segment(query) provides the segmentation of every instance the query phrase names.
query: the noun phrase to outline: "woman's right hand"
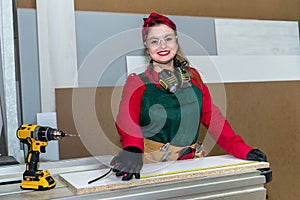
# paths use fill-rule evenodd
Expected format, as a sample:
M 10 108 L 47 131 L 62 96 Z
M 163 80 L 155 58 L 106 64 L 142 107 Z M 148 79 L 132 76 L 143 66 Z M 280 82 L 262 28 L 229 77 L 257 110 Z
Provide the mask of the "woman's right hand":
M 136 179 L 140 179 L 140 171 L 143 165 L 143 163 L 142 150 L 137 147 L 133 146 L 128 146 L 130 147 L 126 147 L 121 151 L 120 151 L 118 155 L 115 156 L 112 160 L 110 164 L 113 168 L 113 172 L 116 172 L 116 176 L 122 176 L 122 180 L 127 181 L 131 179 L 132 179 L 134 175 Z

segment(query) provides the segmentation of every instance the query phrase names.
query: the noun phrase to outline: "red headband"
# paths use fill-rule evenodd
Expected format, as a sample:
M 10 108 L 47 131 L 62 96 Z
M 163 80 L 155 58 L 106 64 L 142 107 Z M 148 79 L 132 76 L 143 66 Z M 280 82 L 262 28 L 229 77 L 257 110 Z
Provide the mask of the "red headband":
M 168 18 L 164 16 L 157 13 L 151 13 L 148 18 L 143 18 L 144 22 L 143 26 L 142 27 L 142 32 L 143 38 L 148 32 L 149 27 L 151 27 L 157 24 L 164 24 L 168 26 L 174 30 L 175 32 L 176 30 L 176 26 L 173 21 L 172 21 Z

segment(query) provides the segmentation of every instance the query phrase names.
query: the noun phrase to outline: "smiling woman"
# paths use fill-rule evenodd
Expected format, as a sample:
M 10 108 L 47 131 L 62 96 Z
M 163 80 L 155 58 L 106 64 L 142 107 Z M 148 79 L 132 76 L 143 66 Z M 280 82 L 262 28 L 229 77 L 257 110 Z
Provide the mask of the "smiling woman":
M 162 17 L 162 16 L 156 13 L 152 13 L 148 18 L 144 18 L 144 24 L 142 28 L 142 33 L 145 49 L 146 47 L 146 53 L 150 56 L 152 60 L 153 67 L 158 73 L 164 69 L 168 69 L 172 71 L 174 70 L 173 64 L 173 60 L 179 48 L 177 37 L 176 25 L 170 19 L 166 17 Z
M 191 67 L 178 42 L 176 26 L 170 19 L 162 15 L 155 13 L 151 13 L 148 18 L 144 19 L 144 23 L 142 27 L 142 36 L 146 52 L 151 59 L 146 71 L 140 74 L 130 74 L 125 84 L 119 108 L 119 112 L 116 119 L 116 125 L 121 141 L 123 150 L 112 160 L 113 172 L 116 172 L 116 176 L 121 176 L 123 180 L 129 180 L 134 176 L 140 179 L 140 173 L 143 163 L 171 161 L 189 159 L 206 155 L 202 150 L 202 143 L 198 140 L 200 124 L 204 125 L 215 140 L 226 152 L 239 158 L 260 161 L 266 161 L 266 157 L 264 153 L 247 145 L 240 136 L 234 133 L 229 124 L 220 111 L 213 103 L 208 88 L 203 82 L 197 70 Z
M 166 68 L 172 70 L 173 68 L 173 59 L 176 54 L 178 50 L 178 43 L 176 39 L 175 31 L 166 25 L 162 24 L 161 24 L 150 28 L 146 37 L 147 38 L 143 45 L 145 45 L 147 54 L 151 57 L 153 61 L 154 69 L 162 69 Z

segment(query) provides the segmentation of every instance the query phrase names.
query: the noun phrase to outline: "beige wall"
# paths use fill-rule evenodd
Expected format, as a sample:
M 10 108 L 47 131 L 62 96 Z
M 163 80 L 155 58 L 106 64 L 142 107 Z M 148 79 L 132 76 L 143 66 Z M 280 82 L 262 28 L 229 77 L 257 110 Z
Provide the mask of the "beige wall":
M 226 83 L 225 87 L 227 99 L 227 111 L 226 116 L 232 127 L 236 132 L 241 135 L 248 144 L 265 152 L 272 167 L 274 173 L 272 182 L 267 184 L 269 199 L 274 200 L 280 200 L 284 199 L 295 200 L 300 196 L 300 175 L 299 171 L 300 161 L 300 149 L 298 145 L 300 142 L 300 128 L 299 124 L 300 114 L 300 81 L 284 81 L 280 82 L 235 83 Z M 114 125 L 114 120 L 111 107 L 112 99 L 119 101 L 112 97 L 112 92 L 117 89 L 118 94 L 117 97 L 121 95 L 122 88 L 114 87 L 100 87 L 96 89 L 91 88 L 67 89 L 57 89 L 56 92 L 58 127 L 67 132 L 76 132 L 74 117 L 74 113 L 80 113 L 81 118 L 80 123 L 84 126 L 84 130 L 81 134 L 81 141 L 77 138 L 73 138 L 60 141 L 60 158 L 67 158 L 82 157 L 90 155 L 81 142 L 83 141 L 93 155 L 110 154 L 117 151 L 115 147 L 120 146 L 119 138 Z M 93 118 L 92 113 L 88 111 L 90 106 L 92 106 L 91 110 L 95 109 L 98 121 L 102 129 L 101 131 L 97 130 L 97 126 L 91 122 Z M 216 145 L 210 155 L 222 154 L 224 152 Z M 95 98 L 95 106 L 87 102 L 89 97 Z M 78 98 L 80 103 L 76 108 L 74 98 Z M 214 90 L 214 85 L 210 85 L 210 89 Z
M 237 18 L 260 19 L 289 20 L 296 21 L 300 21 L 300 0 L 254 0 L 250 1 L 232 0 L 217 0 L 213 1 L 209 0 L 184 0 L 186 1 L 178 0 L 167 0 L 163 1 L 153 0 L 149 1 L 141 0 L 75 0 L 75 6 L 76 10 L 93 11 L 115 12 L 134 13 L 149 13 L 154 11 L 169 15 L 180 15 L 193 16 L 214 17 Z M 18 8 L 35 8 L 35 4 L 36 0 L 18 0 Z

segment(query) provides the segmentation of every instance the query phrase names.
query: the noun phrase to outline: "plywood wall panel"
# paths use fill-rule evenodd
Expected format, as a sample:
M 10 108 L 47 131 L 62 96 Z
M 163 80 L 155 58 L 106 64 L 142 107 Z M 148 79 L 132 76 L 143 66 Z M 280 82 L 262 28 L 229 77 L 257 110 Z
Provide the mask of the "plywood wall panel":
M 17 3 L 17 7 L 20 8 L 34 8 L 35 10 L 36 6 L 36 0 L 18 0 Z
M 299 9 L 299 1 L 295 0 L 284 1 L 282 0 L 266 0 L 262 1 L 256 0 L 251 1 L 227 0 L 215 1 L 203 0 L 201 1 L 187 0 L 183 3 L 179 0 L 160 1 L 156 0 L 151 1 L 113 0 L 75 0 L 76 9 L 81 10 L 107 11 L 112 12 L 123 12 L 146 13 L 153 11 L 161 12 L 166 14 L 179 15 L 202 16 L 225 17 L 257 18 L 271 19 L 273 17 L 282 18 L 278 16 L 291 18 L 292 17 L 295 19 L 300 16 L 296 13 Z
M 56 89 L 55 91 L 56 103 L 57 123 L 57 127 L 63 131 L 67 133 L 69 133 L 78 134 L 73 117 L 72 108 L 72 89 Z M 81 139 L 76 137 L 72 137 L 67 140 L 63 140 L 59 141 L 59 155 L 60 159 L 76 158 L 89 156 L 91 155 L 88 151 L 84 146 L 80 140 Z
M 118 108 L 121 92 L 120 87 L 100 87 L 98 88 L 78 88 L 56 89 L 57 121 L 58 128 L 66 132 L 80 135 L 80 138 L 74 137 L 59 141 L 60 157 L 62 159 L 101 155 L 113 155 L 121 148 L 119 136 L 115 128 L 114 114 Z
M 225 83 L 225 87 L 227 99 L 227 109 L 226 116 L 232 127 L 236 132 L 241 135 L 248 144 L 265 152 L 274 172 L 273 181 L 267 185 L 268 191 L 269 199 L 276 200 L 287 199 L 296 200 L 300 195 L 299 187 L 300 183 L 300 174 L 297 172 L 300 165 L 300 149 L 298 145 L 300 141 L 300 128 L 299 124 L 300 116 L 300 81 L 283 81 L 279 82 L 264 82 L 242 83 Z M 111 99 L 113 95 L 113 87 L 98 88 L 95 97 L 96 101 L 97 117 L 101 124 L 105 136 L 110 139 L 106 140 L 100 139 L 101 135 L 97 136 L 91 134 L 91 139 L 96 141 L 95 148 L 106 155 L 108 149 L 106 144 L 108 140 L 116 146 L 120 147 L 119 138 L 114 126 L 113 113 L 117 108 L 111 106 Z M 56 89 L 57 105 L 58 127 L 71 133 L 76 131 L 72 109 L 72 89 Z M 61 158 L 80 157 L 90 155 L 80 140 L 74 141 L 67 139 L 60 141 L 60 154 Z M 84 110 L 87 110 L 87 105 L 82 104 L 80 108 L 76 108 L 83 112 L 82 117 L 83 121 L 90 129 L 93 133 L 93 126 L 87 123 L 90 117 Z M 87 94 L 91 93 L 91 88 L 80 88 L 79 96 L 85 99 Z M 210 155 L 219 155 L 223 153 L 221 149 L 217 146 L 210 153 Z M 210 89 L 219 86 L 216 84 L 209 84 Z M 117 96 L 119 95 L 122 88 L 120 87 Z M 116 105 L 119 97 L 116 97 Z M 203 134 L 207 133 L 203 130 Z
M 300 152 L 298 145 L 300 141 L 300 128 L 299 124 L 300 116 L 300 105 L 299 101 L 300 97 L 300 81 L 291 81 L 289 82 L 248 83 L 229 84 L 225 84 L 228 103 L 227 112 L 227 118 L 235 131 L 243 137 L 247 143 L 255 148 L 259 148 L 266 153 L 273 169 L 274 173 L 273 182 L 267 185 L 269 195 L 269 199 L 275 200 L 286 199 L 292 199 L 296 200 L 300 195 L 299 187 L 300 183 L 300 175 L 298 171 Z
M 186 0 L 183 5 L 182 0 L 156 1 L 158 0 L 151 1 L 129 0 L 75 0 L 75 10 L 93 11 L 110 12 L 133 13 L 149 13 L 154 11 L 169 15 L 199 16 L 206 17 L 236 18 L 249 19 L 285 20 L 300 21 L 300 2 L 297 0 L 266 0 L 262 1 L 256 0 L 250 1 L 228 0 L 217 1 L 201 0 L 203 1 Z M 18 8 L 36 8 L 35 1 L 37 0 L 18 0 Z
M 258 19 L 268 19 L 291 20 L 300 20 L 300 2 L 297 0 L 262 0 L 264 1 L 256 0 L 251 1 L 229 0 L 221 0 L 217 1 L 203 0 L 199 1 L 189 0 L 185 0 L 184 3 L 180 0 L 172 0 L 162 1 L 154 0 L 150 1 L 132 0 L 75 0 L 75 4 L 76 10 L 94 11 L 113 12 L 138 13 L 147 13 L 155 11 L 170 15 L 204 16 L 211 17 L 241 18 Z M 18 0 L 18 8 L 35 8 L 35 0 Z

